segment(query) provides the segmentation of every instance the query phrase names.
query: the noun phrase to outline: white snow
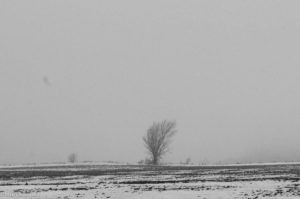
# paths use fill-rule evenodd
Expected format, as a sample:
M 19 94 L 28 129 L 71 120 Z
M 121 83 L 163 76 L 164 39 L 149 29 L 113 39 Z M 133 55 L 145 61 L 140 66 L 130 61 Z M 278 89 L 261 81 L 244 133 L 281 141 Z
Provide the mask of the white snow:
M 240 199 L 257 198 L 293 199 L 300 198 L 300 181 L 295 179 L 298 175 L 286 172 L 291 168 L 300 169 L 296 166 L 280 166 L 271 172 L 267 169 L 262 171 L 258 168 L 238 168 L 230 169 L 218 168 L 203 170 L 200 169 L 195 171 L 194 169 L 157 171 L 149 170 L 135 172 L 125 173 L 121 175 L 81 176 L 44 177 L 16 178 L 4 180 L 0 181 L 0 198 L 7 199 L 15 198 L 18 199 L 28 198 L 37 199 L 64 199 L 87 198 L 111 198 L 122 199 L 127 198 L 138 199 L 166 199 L 170 198 L 174 199 L 178 198 L 183 199 L 193 198 L 208 199 L 231 199 L 235 198 Z M 118 168 L 118 164 L 110 167 L 106 165 L 101 169 L 113 169 Z M 57 167 L 57 164 L 55 169 L 63 171 L 74 168 Z M 33 168 L 23 167 L 18 169 L 28 171 Z M 16 171 L 13 167 L 10 171 Z M 228 179 L 234 179 L 229 182 Z M 142 181 L 147 183 L 140 183 Z

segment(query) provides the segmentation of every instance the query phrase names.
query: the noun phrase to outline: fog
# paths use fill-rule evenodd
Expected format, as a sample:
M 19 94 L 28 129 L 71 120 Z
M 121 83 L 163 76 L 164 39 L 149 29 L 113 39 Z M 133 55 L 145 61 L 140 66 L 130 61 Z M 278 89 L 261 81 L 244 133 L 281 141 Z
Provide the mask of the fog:
M 142 137 L 153 122 L 165 119 L 176 120 L 178 132 L 172 142 L 171 151 L 163 161 L 168 162 L 180 162 L 190 157 L 194 163 L 290 161 L 299 160 L 300 120 L 300 24 L 299 1 L 278 1 L 274 0 L 258 1 L 181 1 L 177 0 L 155 1 L 57 1 L 10 1 L 0 2 L 0 164 L 66 161 L 69 154 L 73 152 L 78 154 L 79 160 L 104 161 L 108 160 L 134 163 L 145 158 L 147 154 L 142 141 Z

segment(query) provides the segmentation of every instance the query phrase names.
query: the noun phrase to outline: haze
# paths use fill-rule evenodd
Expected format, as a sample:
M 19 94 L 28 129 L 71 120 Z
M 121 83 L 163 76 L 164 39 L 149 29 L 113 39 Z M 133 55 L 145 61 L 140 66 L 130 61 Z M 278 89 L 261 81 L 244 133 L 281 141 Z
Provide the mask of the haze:
M 78 154 L 79 160 L 104 161 L 110 160 L 135 163 L 147 156 L 141 139 L 152 122 L 165 119 L 176 120 L 178 132 L 174 138 L 171 148 L 172 152 L 166 156 L 165 162 L 180 162 L 190 157 L 193 163 L 293 161 L 300 160 L 299 150 L 300 128 L 300 55 L 300 24 L 299 1 L 278 1 L 274 0 L 258 1 L 180 1 L 176 0 L 156 1 L 57 1 L 10 1 L 0 1 L 0 89 L 1 93 L 0 106 L 0 164 L 66 161 L 68 155 L 73 152 Z

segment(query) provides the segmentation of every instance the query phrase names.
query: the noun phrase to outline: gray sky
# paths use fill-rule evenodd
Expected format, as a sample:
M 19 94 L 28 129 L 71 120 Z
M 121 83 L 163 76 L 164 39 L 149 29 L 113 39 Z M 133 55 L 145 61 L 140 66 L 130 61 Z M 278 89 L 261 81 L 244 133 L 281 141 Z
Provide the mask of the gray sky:
M 59 0 L 39 1 L 9 1 L 0 1 L 0 163 L 44 162 L 65 161 L 68 154 L 72 152 L 78 153 L 81 160 L 110 160 L 135 162 L 145 157 L 142 137 L 152 122 L 164 119 L 175 119 L 178 124 L 178 132 L 172 144 L 172 153 L 167 156 L 166 161 L 178 162 L 189 157 L 196 163 L 206 160 L 211 162 L 222 161 L 251 161 L 300 160 L 299 149 L 300 131 L 300 15 L 299 11 L 300 1 L 278 1 L 274 0 L 256 1 L 181 1 L 177 0 L 153 1 L 63 1 Z

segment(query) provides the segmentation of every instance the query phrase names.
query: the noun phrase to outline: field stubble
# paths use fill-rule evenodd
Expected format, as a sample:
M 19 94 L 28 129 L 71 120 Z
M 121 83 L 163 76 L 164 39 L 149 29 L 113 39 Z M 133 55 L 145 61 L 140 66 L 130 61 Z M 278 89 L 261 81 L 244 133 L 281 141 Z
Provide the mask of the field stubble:
M 300 198 L 300 165 L 265 165 L 225 166 L 149 166 L 123 165 L 57 165 L 55 166 L 15 167 L 7 167 L 0 168 L 0 198 L 50 198 L 61 199 L 84 198 L 149 198 L 153 199 L 158 198 L 200 198 L 204 199 L 227 198 L 253 199 L 264 198 Z

